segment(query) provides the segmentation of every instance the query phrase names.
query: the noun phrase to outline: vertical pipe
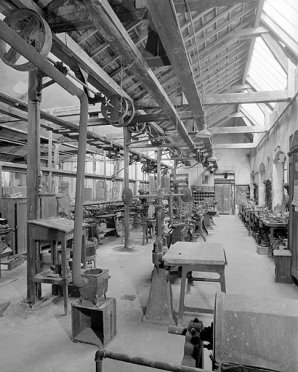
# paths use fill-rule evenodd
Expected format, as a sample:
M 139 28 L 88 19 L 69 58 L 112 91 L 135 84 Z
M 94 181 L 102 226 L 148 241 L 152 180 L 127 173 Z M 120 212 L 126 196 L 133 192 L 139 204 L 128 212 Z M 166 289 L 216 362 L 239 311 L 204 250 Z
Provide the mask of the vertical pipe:
M 107 201 L 107 188 L 106 179 L 107 173 L 106 158 L 106 151 L 103 151 L 104 169 L 104 201 Z
M 3 196 L 2 183 L 3 180 L 2 179 L 2 165 L 0 165 L 0 202 Z
M 82 243 L 83 210 L 84 194 L 85 166 L 86 147 L 87 137 L 88 111 L 88 103 L 87 96 L 83 93 L 79 96 L 80 102 L 80 117 L 78 149 L 77 164 L 77 176 L 76 183 L 75 204 L 74 227 L 74 236 L 73 259 L 73 283 L 79 288 L 87 285 L 88 281 L 81 276 L 81 265 Z
M 160 149 L 157 149 L 157 160 L 156 158 L 157 162 L 157 192 L 161 190 L 161 163 L 162 149 L 158 148 Z
M 35 70 L 29 72 L 28 99 L 28 115 L 27 144 L 28 148 L 27 159 L 27 220 L 33 220 L 39 218 L 39 208 L 38 203 L 39 197 L 38 193 L 40 172 L 40 107 L 41 93 L 39 89 L 41 86 L 41 76 L 36 68 Z M 27 299 L 30 306 L 35 303 L 36 284 L 32 281 L 36 273 L 36 246 L 30 241 L 28 227 L 27 228 Z
M 123 181 L 124 185 L 123 184 L 124 188 L 129 188 L 129 149 L 128 145 L 131 139 L 130 133 L 126 127 L 123 127 L 124 143 L 124 177 Z M 132 248 L 131 245 L 130 241 L 129 220 L 129 205 L 124 205 L 124 236 L 125 234 L 124 241 L 124 247 L 128 248 Z
M 176 181 L 176 176 L 177 172 L 176 174 L 177 166 L 177 160 L 174 160 L 173 176 L 173 181 Z
M 162 150 L 158 148 L 157 153 L 157 188 L 156 209 L 155 207 L 156 213 L 156 235 L 155 246 L 154 248 L 155 254 L 153 258 L 155 264 L 159 263 L 160 257 L 161 259 L 163 249 L 162 230 L 163 221 L 162 217 L 163 199 L 163 194 L 161 190 L 161 158 Z
M 48 179 L 48 192 L 51 193 L 53 192 L 52 187 L 52 146 L 53 148 L 52 143 L 53 134 L 52 130 L 49 131 L 48 146 L 48 166 L 49 170 Z

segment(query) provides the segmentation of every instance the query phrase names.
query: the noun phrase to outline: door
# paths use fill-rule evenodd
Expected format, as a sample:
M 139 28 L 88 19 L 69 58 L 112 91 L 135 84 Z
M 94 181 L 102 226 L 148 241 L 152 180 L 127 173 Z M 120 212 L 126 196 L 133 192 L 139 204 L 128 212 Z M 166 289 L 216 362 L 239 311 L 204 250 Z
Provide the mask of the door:
M 217 208 L 219 213 L 222 214 L 234 214 L 234 184 L 228 183 L 217 183 L 219 184 L 215 184 L 215 199 L 217 203 Z

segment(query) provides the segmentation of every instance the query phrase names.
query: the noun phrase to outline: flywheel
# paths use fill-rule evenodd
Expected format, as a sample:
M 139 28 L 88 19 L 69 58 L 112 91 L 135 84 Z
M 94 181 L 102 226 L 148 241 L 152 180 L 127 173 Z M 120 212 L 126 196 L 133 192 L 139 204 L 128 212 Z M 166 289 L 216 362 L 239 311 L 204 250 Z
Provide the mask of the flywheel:
M 124 127 L 128 126 L 131 122 L 133 118 L 135 113 L 135 109 L 132 101 L 125 97 L 115 94 L 110 97 L 106 102 L 102 103 L 101 108 L 101 112 L 104 118 L 112 125 L 116 127 Z
M 29 44 L 33 46 L 43 57 L 47 57 L 51 49 L 52 43 L 52 35 L 51 30 L 47 22 L 37 13 L 29 9 L 18 9 L 9 14 L 3 21 L 5 23 Z M 3 62 L 8 65 L 19 71 L 28 71 L 32 70 L 36 67 L 8 44 L 1 39 L 0 40 L 0 57 Z

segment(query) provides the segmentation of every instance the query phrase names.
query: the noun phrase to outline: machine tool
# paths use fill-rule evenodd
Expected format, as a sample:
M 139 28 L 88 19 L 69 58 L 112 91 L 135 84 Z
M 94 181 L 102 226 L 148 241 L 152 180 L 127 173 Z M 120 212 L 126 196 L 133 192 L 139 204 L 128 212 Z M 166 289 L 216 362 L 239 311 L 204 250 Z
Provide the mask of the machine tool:
M 228 294 L 219 291 L 215 296 L 214 319 L 210 326 L 204 327 L 203 322 L 196 318 L 190 321 L 187 327 L 169 326 L 169 333 L 185 335 L 184 353 L 181 365 L 130 356 L 102 349 L 98 350 L 95 357 L 96 367 L 96 372 L 103 372 L 103 359 L 108 358 L 121 361 L 169 371 L 191 372 L 208 371 L 204 367 L 204 347 L 211 351 L 212 371 L 247 372 L 298 372 L 298 301 L 285 299 L 281 300 L 274 297 L 252 297 L 244 295 Z

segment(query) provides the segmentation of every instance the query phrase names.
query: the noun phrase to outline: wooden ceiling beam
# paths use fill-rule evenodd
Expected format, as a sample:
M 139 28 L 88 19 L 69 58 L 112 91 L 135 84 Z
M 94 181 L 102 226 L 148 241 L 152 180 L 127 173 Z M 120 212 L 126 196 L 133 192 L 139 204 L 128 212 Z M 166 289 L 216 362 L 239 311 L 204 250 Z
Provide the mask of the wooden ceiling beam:
M 107 0 L 103 0 L 99 2 L 95 0 L 91 0 L 83 3 L 89 13 L 92 17 L 93 23 L 105 39 L 119 56 L 123 60 L 129 65 L 137 79 L 140 81 L 156 101 L 174 125 L 177 125 L 177 129 L 181 137 L 190 148 L 194 148 L 194 143 L 188 135 L 186 129 L 181 121 L 175 108 L 166 94 L 158 80 L 152 71 L 148 66 L 140 52 L 115 14 L 109 4 Z
M 136 115 L 132 120 L 130 124 L 130 126 L 132 126 L 139 123 L 147 123 L 153 121 L 169 121 L 169 119 L 166 115 L 162 114 L 148 114 L 146 115 Z M 88 122 L 88 126 L 98 126 L 111 125 L 106 119 L 102 118 L 89 118 Z M 191 113 L 180 113 L 179 115 L 181 120 L 186 120 L 193 119 L 193 114 Z
M 273 55 L 274 57 L 286 73 L 287 73 L 288 65 L 288 59 L 281 46 L 277 40 L 270 34 L 263 34 L 262 37 L 263 40 Z
M 251 93 L 231 93 L 221 94 L 207 95 L 206 98 L 205 105 L 216 105 L 235 104 L 250 103 L 254 103 L 263 102 L 261 103 L 270 102 L 287 102 L 291 100 L 291 98 L 286 90 L 282 90 L 280 91 L 270 91 L 264 92 L 266 91 Z
M 174 4 L 177 12 L 180 13 L 186 13 L 190 11 L 195 12 L 193 11 L 199 12 L 209 8 L 228 6 L 235 4 L 243 3 L 243 1 L 235 0 L 199 0 L 201 1 L 195 0 L 174 0 Z M 256 3 L 259 1 L 257 0 L 246 0 L 245 3 Z
M 214 144 L 214 149 L 248 149 L 252 149 L 256 147 L 256 144 L 252 143 L 227 143 L 223 144 Z
M 53 42 L 51 51 L 53 54 L 67 65 L 75 72 L 79 69 L 80 65 L 88 74 L 88 81 L 104 95 L 108 96 L 121 93 L 129 98 L 129 97 L 109 75 L 67 34 L 59 35 L 58 36 L 53 34 Z M 33 10 L 42 16 L 45 17 L 41 8 L 31 0 L 12 0 L 18 8 L 28 8 Z M 151 121 L 150 125 L 156 132 L 162 135 L 165 132 L 156 124 Z
M 237 126 L 239 127 L 234 126 L 232 127 L 216 127 L 212 129 L 212 133 L 215 134 L 236 134 L 255 133 L 264 133 L 268 131 L 268 128 L 264 126 Z
M 201 102 L 200 96 L 193 78 L 193 74 L 188 55 L 186 51 L 184 42 L 176 15 L 175 10 L 171 7 L 171 2 L 167 0 L 163 1 L 157 0 L 148 0 L 147 5 L 150 15 L 168 56 L 169 59 L 182 89 L 193 113 L 196 124 L 199 130 L 203 129 L 204 119 L 204 111 Z
M 265 27 L 261 26 L 257 27 L 251 28 L 244 28 L 240 30 L 236 31 L 233 31 L 233 30 L 229 32 L 229 37 L 233 37 L 238 39 L 249 39 L 251 38 L 260 36 L 265 34 L 269 34 L 270 31 Z

